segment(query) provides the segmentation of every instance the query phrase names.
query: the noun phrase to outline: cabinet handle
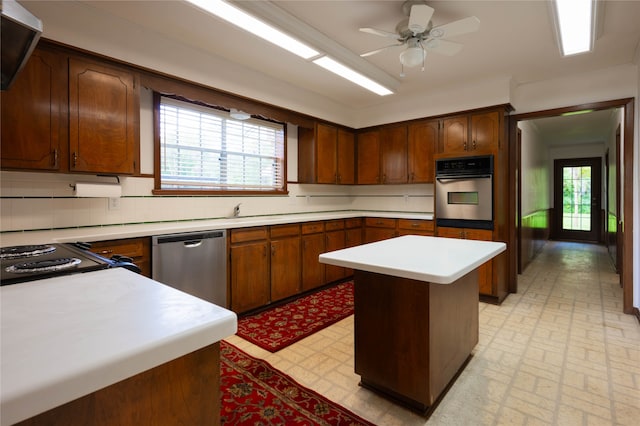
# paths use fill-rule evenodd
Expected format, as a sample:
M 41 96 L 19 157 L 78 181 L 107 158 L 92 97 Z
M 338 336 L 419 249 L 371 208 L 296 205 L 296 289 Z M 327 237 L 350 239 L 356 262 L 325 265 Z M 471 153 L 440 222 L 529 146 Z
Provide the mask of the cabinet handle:
M 53 150 L 53 164 L 52 164 L 54 167 L 57 166 L 58 162 L 58 150 L 57 148 Z
M 463 144 L 463 148 L 466 152 L 467 150 L 467 144 L 466 140 Z
M 417 223 L 412 223 L 412 225 L 410 226 L 415 227 L 419 227 L 419 224 Z
M 473 144 L 472 147 L 473 145 L 473 150 L 477 149 L 476 148 L 476 142 L 477 141 L 473 140 Z
M 98 254 L 103 255 L 112 254 L 113 252 L 113 250 L 107 249 L 101 251 L 99 251 Z
M 335 179 L 337 183 L 340 183 L 341 179 L 341 178 L 340 174 L 336 174 L 336 178 Z
M 386 183 L 387 179 L 386 174 L 383 174 L 382 182 L 385 183 Z
M 75 151 L 73 154 L 73 167 L 75 168 L 77 164 L 77 154 Z
M 275 248 L 276 247 L 272 245 L 271 248 L 271 256 L 274 257 L 276 252 Z

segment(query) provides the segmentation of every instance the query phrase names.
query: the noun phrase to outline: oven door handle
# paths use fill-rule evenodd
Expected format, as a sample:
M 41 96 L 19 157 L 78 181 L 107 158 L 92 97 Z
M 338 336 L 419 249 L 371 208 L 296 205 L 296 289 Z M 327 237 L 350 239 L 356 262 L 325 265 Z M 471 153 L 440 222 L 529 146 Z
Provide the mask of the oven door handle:
M 440 177 L 436 177 L 436 180 L 443 183 L 447 181 L 455 181 L 469 179 L 488 178 L 492 178 L 492 175 L 488 174 L 486 175 L 468 175 L 452 177 L 453 176 Z

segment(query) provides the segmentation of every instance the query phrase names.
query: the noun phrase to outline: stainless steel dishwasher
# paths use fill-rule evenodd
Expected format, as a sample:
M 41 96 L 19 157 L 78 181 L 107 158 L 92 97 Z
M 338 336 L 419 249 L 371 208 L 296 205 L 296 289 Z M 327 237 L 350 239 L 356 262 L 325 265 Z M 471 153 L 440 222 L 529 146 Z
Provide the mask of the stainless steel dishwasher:
M 226 230 L 211 231 L 152 236 L 152 278 L 160 282 L 220 306 L 227 308 L 226 235 Z

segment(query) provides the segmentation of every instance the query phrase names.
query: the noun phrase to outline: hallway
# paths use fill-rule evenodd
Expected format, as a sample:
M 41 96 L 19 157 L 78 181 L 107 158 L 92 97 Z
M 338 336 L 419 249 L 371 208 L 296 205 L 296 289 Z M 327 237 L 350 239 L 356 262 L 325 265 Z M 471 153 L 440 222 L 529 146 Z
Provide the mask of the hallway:
M 353 371 L 353 316 L 346 319 L 274 354 L 269 353 L 235 336 L 226 339 L 252 355 L 265 359 L 300 382 L 379 425 L 635 425 L 640 417 L 640 326 L 634 316 L 622 314 L 622 292 L 604 247 L 598 245 L 550 241 L 519 278 L 519 293 L 509 295 L 500 306 L 480 303 L 480 338 L 469 363 L 429 418 L 425 419 L 358 386 L 359 377 Z

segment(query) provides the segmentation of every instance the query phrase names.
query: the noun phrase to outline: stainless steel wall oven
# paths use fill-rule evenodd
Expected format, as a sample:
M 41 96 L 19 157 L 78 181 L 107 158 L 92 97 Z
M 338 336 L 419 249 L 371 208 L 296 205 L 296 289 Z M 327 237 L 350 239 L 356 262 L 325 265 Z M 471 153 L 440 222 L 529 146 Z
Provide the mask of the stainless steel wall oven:
M 436 226 L 473 228 L 480 229 L 493 229 L 493 155 L 455 158 L 436 159 L 435 208 Z

